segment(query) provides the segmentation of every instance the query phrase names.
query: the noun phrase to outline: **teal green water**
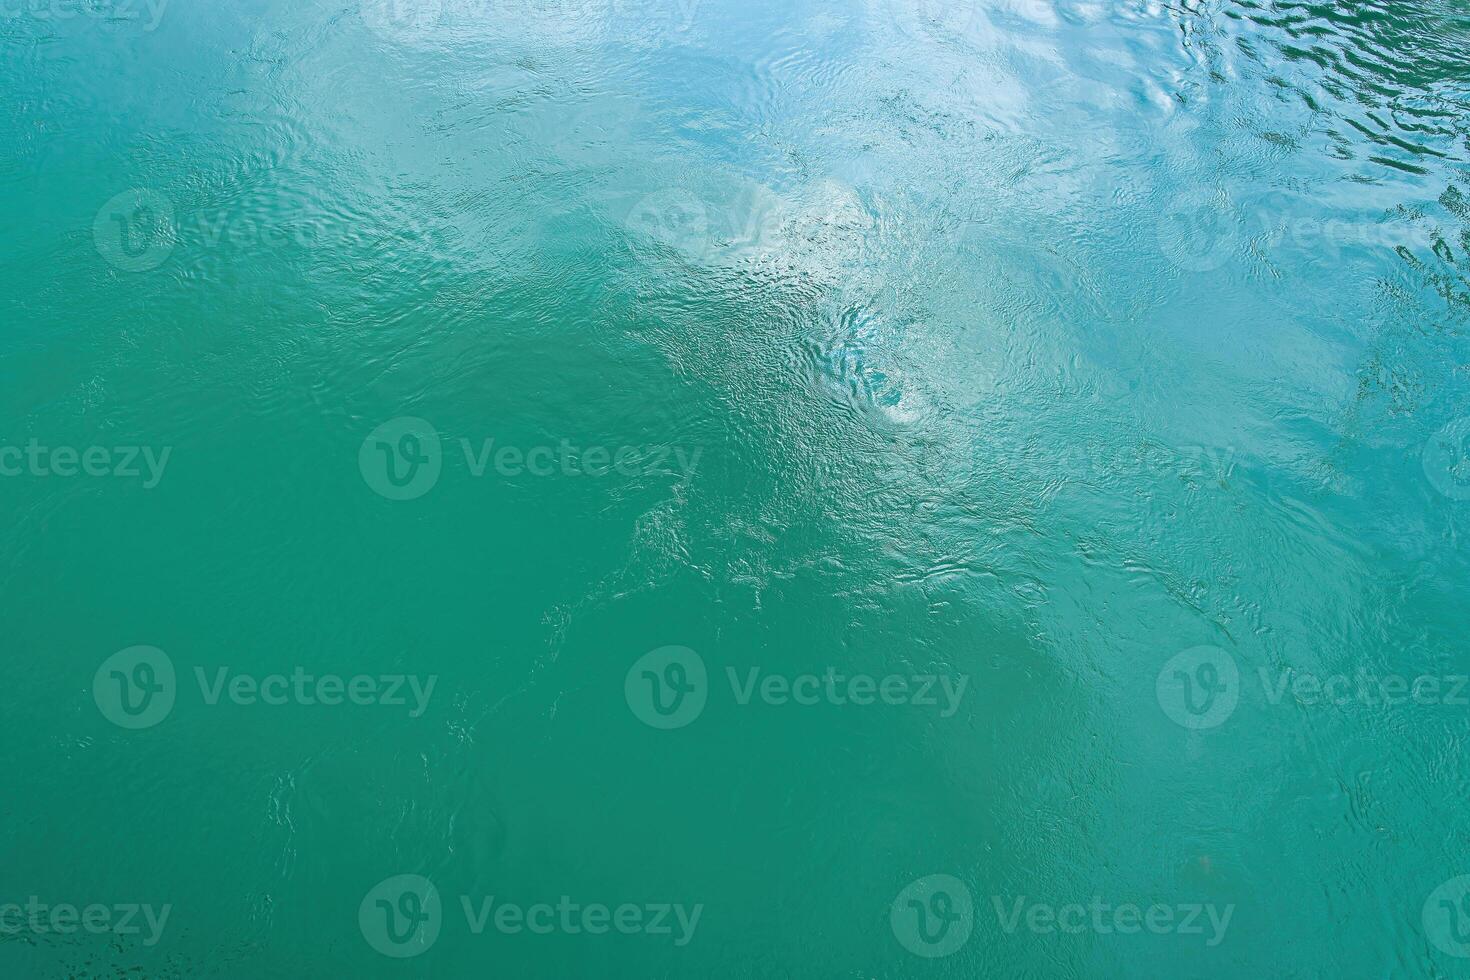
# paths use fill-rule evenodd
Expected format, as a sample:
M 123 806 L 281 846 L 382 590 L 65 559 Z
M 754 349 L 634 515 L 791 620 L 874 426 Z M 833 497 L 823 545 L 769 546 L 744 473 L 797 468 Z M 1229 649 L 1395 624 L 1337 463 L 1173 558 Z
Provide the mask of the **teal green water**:
M 0 11 L 0 302 L 0 619 L 13 675 L 0 698 L 11 775 L 0 830 L 0 974 L 9 977 L 1445 977 L 1470 975 L 1467 582 L 1470 517 L 1470 9 L 1459 1 L 1051 0 L 396 0 L 60 3 L 14 0 Z

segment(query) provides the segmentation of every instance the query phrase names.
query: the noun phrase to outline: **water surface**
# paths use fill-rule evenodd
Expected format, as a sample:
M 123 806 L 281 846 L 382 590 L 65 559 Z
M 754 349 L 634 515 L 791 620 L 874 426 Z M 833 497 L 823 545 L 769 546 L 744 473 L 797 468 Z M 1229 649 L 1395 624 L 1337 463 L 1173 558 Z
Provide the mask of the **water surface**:
M 15 5 L 0 21 L 1 228 L 0 454 L 0 611 L 13 678 L 0 698 L 13 780 L 0 836 L 0 902 L 170 906 L 161 933 L 49 928 L 0 913 L 0 961 L 7 976 L 1258 977 L 1460 975 L 1468 953 L 1465 639 L 1470 421 L 1470 13 L 1453 1 L 930 0 L 417 0 L 392 3 L 161 2 L 159 7 Z M 639 906 L 637 930 L 472 928 L 489 897 L 497 904 Z M 296 675 L 435 678 L 427 700 L 323 703 L 321 688 L 276 687 L 277 705 L 247 685 Z M 904 698 L 805 687 L 814 704 L 746 683 L 759 676 L 905 678 Z M 649 930 L 652 905 L 702 907 L 693 934 Z M 1168 927 L 1118 929 L 1123 905 L 1172 910 Z M 438 911 L 403 902 L 402 874 L 433 882 Z

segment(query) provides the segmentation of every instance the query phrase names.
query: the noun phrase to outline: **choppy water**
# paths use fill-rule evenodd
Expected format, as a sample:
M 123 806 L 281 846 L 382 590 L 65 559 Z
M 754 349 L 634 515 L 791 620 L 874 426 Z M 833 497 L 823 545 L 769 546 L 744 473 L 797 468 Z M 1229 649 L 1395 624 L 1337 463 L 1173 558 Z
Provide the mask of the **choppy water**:
M 11 676 L 0 697 L 10 776 L 0 835 L 0 963 L 6 976 L 1069 977 L 1462 976 L 1470 965 L 1465 594 L 1470 513 L 1470 11 L 1460 2 L 957 0 L 498 0 L 67 4 L 14 0 L 0 16 L 0 302 L 0 613 Z

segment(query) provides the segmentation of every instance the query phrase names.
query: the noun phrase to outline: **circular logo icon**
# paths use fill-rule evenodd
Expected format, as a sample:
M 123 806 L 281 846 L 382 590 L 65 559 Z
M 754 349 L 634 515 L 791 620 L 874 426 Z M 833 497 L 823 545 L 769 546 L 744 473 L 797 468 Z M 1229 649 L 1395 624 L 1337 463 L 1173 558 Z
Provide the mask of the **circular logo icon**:
M 390 500 L 403 501 L 415 499 L 427 493 L 436 485 L 442 470 L 442 445 L 437 431 L 424 419 L 413 417 L 399 417 L 384 423 L 373 430 L 364 441 L 359 451 L 359 466 L 364 480 L 373 491 Z
M 92 689 L 95 701 L 103 716 L 120 727 L 133 730 L 149 728 L 161 723 L 170 713 L 174 705 L 177 693 L 175 672 L 171 659 L 161 650 L 151 646 L 135 646 L 117 652 L 105 660 L 94 675 Z
M 135 273 L 151 271 L 164 263 L 174 250 L 177 240 L 174 208 L 171 201 L 161 193 L 146 189 L 132 189 L 112 197 L 99 211 L 94 219 L 93 234 L 95 247 L 104 260 L 121 271 Z
M 902 946 L 915 955 L 927 958 L 941 958 L 955 953 L 969 940 L 973 926 L 973 899 L 967 886 L 957 878 L 946 874 L 932 874 L 913 881 L 898 894 L 890 907 L 890 922 L 894 935 Z
M 980 4 L 975 0 L 881 0 L 886 8 L 888 16 L 900 32 L 912 38 L 920 40 L 944 40 L 964 37 L 972 30 L 978 18 Z
M 437 31 L 444 11 L 444 0 L 361 0 L 361 15 L 368 28 L 380 37 L 391 42 L 418 43 L 425 41 Z
M 633 714 L 651 727 L 668 730 L 685 727 L 698 718 L 705 708 L 708 697 L 707 671 L 702 659 L 694 650 L 680 646 L 665 646 L 645 654 L 629 670 L 625 679 L 625 697 Z
M 1448 498 L 1459 501 L 1470 500 L 1470 417 L 1464 417 L 1451 422 L 1429 439 L 1423 452 L 1422 463 L 1426 476 L 1437 491 Z
M 1176 197 L 1160 214 L 1156 227 L 1158 247 L 1167 260 L 1180 269 L 1191 272 L 1207 272 L 1216 270 L 1228 262 L 1236 248 L 1238 232 L 1229 212 L 1216 200 L 1200 191 Z
M 437 941 L 443 922 L 442 903 L 437 889 L 425 876 L 404 874 L 385 879 L 368 892 L 359 906 L 359 923 L 362 934 L 372 948 L 386 956 L 396 958 L 412 958 L 427 952 Z
M 703 203 L 687 190 L 671 188 L 645 195 L 630 212 L 627 221 L 630 229 L 693 258 L 703 257 L 710 248 L 711 238 L 708 213 Z
M 1159 704 L 1169 718 L 1183 727 L 1194 730 L 1214 728 L 1226 721 L 1235 710 L 1240 698 L 1240 677 L 1237 663 L 1229 653 L 1217 647 L 1204 645 L 1188 649 L 1172 657 L 1159 672 L 1156 682 L 1156 695 Z
M 1470 958 L 1470 875 L 1462 875 L 1444 882 L 1429 895 L 1422 910 L 1422 926 L 1426 937 L 1440 951 L 1457 958 Z

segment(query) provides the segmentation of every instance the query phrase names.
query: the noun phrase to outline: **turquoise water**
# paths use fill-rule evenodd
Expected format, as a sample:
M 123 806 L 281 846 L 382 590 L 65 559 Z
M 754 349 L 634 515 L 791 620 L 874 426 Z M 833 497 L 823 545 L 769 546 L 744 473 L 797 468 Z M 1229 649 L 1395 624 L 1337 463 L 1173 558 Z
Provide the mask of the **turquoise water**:
M 1470 518 L 1470 9 L 1457 2 L 958 0 L 401 0 L 61 3 L 15 0 L 0 10 L 0 179 L 8 218 L 0 227 L 0 617 L 14 674 L 0 699 L 12 776 L 0 832 L 0 974 L 17 977 L 1266 977 L 1470 975 L 1465 589 Z

